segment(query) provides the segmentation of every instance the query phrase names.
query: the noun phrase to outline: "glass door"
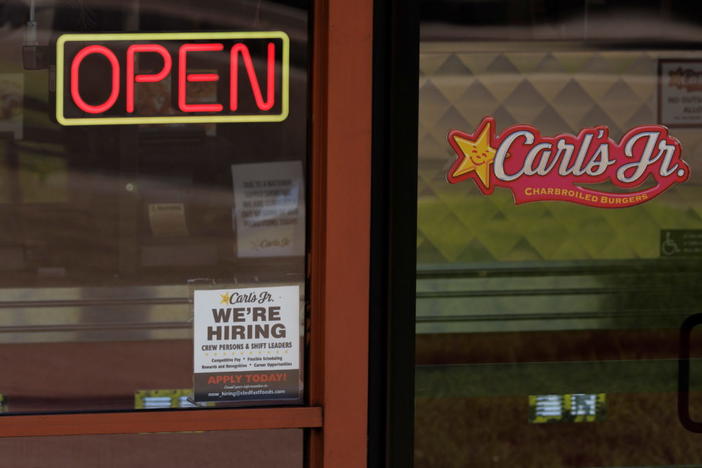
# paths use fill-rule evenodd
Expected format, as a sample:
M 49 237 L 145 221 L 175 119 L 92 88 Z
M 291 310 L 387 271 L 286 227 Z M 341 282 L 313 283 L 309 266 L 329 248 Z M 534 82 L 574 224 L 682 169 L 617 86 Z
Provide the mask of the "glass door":
M 500 1 L 422 2 L 419 95 L 419 182 L 418 189 L 415 467 L 607 467 L 698 466 L 702 461 L 701 437 L 685 419 L 700 420 L 699 332 L 689 329 L 691 361 L 679 363 L 681 326 L 687 318 L 701 311 L 702 193 L 700 186 L 702 74 L 701 8 L 676 2 L 523 2 Z M 689 402 L 679 405 L 679 385 L 690 389 Z M 679 365 L 690 366 L 690 381 L 680 382 Z

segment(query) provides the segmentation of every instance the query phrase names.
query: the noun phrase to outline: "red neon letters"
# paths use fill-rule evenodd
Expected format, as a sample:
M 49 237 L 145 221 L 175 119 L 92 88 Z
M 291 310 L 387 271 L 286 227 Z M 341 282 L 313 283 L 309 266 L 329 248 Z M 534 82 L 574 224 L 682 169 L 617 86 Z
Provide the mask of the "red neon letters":
M 129 46 L 127 51 L 126 76 L 126 110 L 130 113 L 134 113 L 134 82 L 157 82 L 162 80 L 169 75 L 172 65 L 172 60 L 170 55 L 167 50 L 163 46 L 156 44 L 137 44 Z M 134 75 L 135 54 L 140 52 L 147 52 L 158 53 L 163 59 L 164 65 L 161 71 L 156 74 L 144 74 Z
M 120 94 L 120 61 L 115 53 L 103 45 L 88 45 L 80 50 L 73 58 L 70 67 L 70 95 L 75 105 L 82 111 L 92 114 L 99 114 L 109 111 L 115 106 Z M 170 77 L 173 66 L 173 59 L 168 49 L 161 44 L 132 44 L 127 48 L 125 60 L 125 87 L 124 110 L 131 115 L 135 112 L 135 84 L 159 82 Z M 251 91 L 258 111 L 270 111 L 276 103 L 275 85 L 276 45 L 271 41 L 267 45 L 265 96 L 247 45 L 242 43 L 234 43 L 229 52 L 229 110 L 235 113 L 239 108 L 239 56 L 246 71 Z M 187 94 L 188 83 L 197 82 L 219 82 L 220 76 L 216 73 L 188 73 L 188 62 L 193 54 L 219 52 L 224 50 L 224 44 L 216 43 L 188 43 L 178 46 L 177 105 L 179 110 L 186 113 L 212 113 L 221 112 L 225 109 L 221 103 L 188 103 Z M 80 94 L 81 65 L 84 59 L 91 54 L 100 54 L 109 61 L 111 77 L 109 97 L 101 104 L 88 104 Z M 163 61 L 163 67 L 157 73 L 137 74 L 135 70 L 136 56 L 145 53 L 154 53 L 160 55 Z
M 257 105 L 260 110 L 270 110 L 274 104 L 274 75 L 275 53 L 275 47 L 273 43 L 268 43 L 267 70 L 267 98 L 264 102 L 262 95 L 261 88 L 257 78 L 248 48 L 242 44 L 236 44 L 231 48 L 230 69 L 230 110 L 236 111 L 238 107 L 238 85 L 237 81 L 238 59 L 240 53 L 245 65 L 251 86 Z
M 75 56 L 71 65 L 71 82 L 70 89 L 71 95 L 76 105 L 85 112 L 94 114 L 103 113 L 112 107 L 118 98 L 120 87 L 119 73 L 120 69 L 119 62 L 114 53 L 104 46 L 96 45 L 90 45 L 79 51 Z M 101 54 L 109 60 L 111 68 L 111 91 L 109 97 L 104 103 L 94 106 L 86 103 L 81 97 L 79 91 L 79 71 L 81 63 L 86 56 L 96 53 Z
M 179 66 L 178 89 L 178 105 L 180 110 L 184 112 L 220 112 L 224 107 L 220 104 L 188 104 L 186 101 L 186 82 L 197 82 L 218 81 L 220 77 L 216 74 L 187 74 L 187 56 L 188 52 L 210 52 L 223 50 L 223 44 L 217 43 L 212 43 L 208 44 L 186 44 L 181 46 L 179 50 Z

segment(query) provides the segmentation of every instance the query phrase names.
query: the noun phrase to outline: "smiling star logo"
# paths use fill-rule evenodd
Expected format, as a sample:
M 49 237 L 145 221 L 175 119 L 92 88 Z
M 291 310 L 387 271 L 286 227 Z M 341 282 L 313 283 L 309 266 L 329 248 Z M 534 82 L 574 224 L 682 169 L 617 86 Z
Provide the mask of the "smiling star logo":
M 459 156 L 450 169 L 448 176 L 449 182 L 454 183 L 464 179 L 469 176 L 475 176 L 476 182 L 481 190 L 486 193 L 491 192 L 490 167 L 495 158 L 496 150 L 492 144 L 494 133 L 494 120 L 486 117 L 475 132 L 471 136 L 455 130 L 448 134 L 449 142 Z
M 220 304 L 229 304 L 230 298 L 229 294 L 225 293 L 224 294 L 220 294 Z

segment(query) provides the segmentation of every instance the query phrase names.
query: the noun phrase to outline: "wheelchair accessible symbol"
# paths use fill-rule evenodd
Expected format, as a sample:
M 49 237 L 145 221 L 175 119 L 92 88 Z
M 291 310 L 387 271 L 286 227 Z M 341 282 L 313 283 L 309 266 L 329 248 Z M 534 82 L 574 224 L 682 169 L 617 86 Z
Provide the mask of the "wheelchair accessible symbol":
M 671 236 L 672 232 L 668 231 L 664 233 L 664 240 L 661 243 L 661 256 L 672 256 L 681 252 L 681 250 L 678 244 Z

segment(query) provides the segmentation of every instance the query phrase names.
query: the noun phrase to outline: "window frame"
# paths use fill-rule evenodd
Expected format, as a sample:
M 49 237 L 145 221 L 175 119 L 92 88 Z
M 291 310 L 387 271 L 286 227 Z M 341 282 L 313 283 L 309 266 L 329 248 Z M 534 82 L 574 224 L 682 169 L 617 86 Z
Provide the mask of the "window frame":
M 366 467 L 367 441 L 369 260 L 370 254 L 370 208 L 372 73 L 372 33 L 373 1 L 318 0 L 313 2 L 312 18 L 311 119 L 310 140 L 311 150 L 309 260 L 309 308 L 307 361 L 307 406 L 297 407 L 115 412 L 71 414 L 11 415 L 0 417 L 0 437 L 150 433 L 163 432 L 299 428 L 309 430 L 306 464 L 313 467 Z

